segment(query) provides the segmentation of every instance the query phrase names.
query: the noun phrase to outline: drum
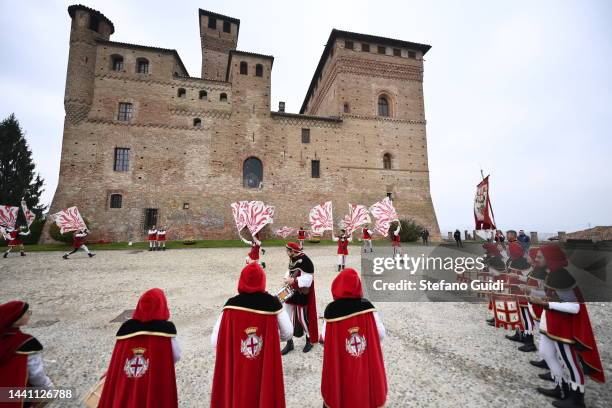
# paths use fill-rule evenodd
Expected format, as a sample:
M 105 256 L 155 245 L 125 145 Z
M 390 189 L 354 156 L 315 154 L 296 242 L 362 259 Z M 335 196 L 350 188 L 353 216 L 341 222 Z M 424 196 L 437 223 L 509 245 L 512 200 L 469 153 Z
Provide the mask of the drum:
M 281 303 L 283 303 L 291 297 L 294 293 L 294 289 L 289 286 L 283 286 L 278 292 L 276 295 Z
M 83 401 L 86 407 L 91 408 L 97 408 L 101 397 L 104 386 L 105 380 L 105 374 L 100 379 L 87 393 Z

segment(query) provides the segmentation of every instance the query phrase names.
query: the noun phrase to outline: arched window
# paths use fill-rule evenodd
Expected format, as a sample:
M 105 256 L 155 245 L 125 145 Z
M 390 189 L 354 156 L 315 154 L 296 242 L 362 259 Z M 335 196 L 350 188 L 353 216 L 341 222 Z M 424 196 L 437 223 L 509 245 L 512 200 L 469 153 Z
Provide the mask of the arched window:
M 200 118 L 197 118 L 193 119 L 193 126 L 197 128 L 201 128 L 202 124 L 202 122 Z
M 346 113 L 350 113 L 350 107 L 348 103 L 344 103 L 343 106 L 343 112 Z
M 240 74 L 243 75 L 247 75 L 248 73 L 248 66 L 247 62 L 243 61 L 241 61 L 240 64 Z
M 263 77 L 263 65 L 261 64 L 256 64 L 256 76 L 259 77 Z
M 392 169 L 392 157 L 390 153 L 385 153 L 383 156 L 383 168 L 386 169 Z
M 202 89 L 199 93 L 199 99 L 202 100 L 207 100 L 207 91 L 203 90 Z
M 220 96 L 220 101 L 223 102 L 227 102 L 227 94 L 225 93 L 221 93 Z
M 389 104 L 388 98 L 385 96 L 380 96 L 378 99 L 378 116 L 387 117 L 391 116 L 390 115 Z
M 183 88 L 179 88 L 177 92 L 177 96 L 180 98 L 186 98 L 186 90 Z
M 111 194 L 110 197 L 110 208 L 121 208 L 122 206 L 122 195 L 120 194 Z
M 112 55 L 111 58 L 111 69 L 118 72 L 123 70 L 123 64 L 124 58 L 120 55 Z
M 263 181 L 263 166 L 262 161 L 255 157 L 250 157 L 244 161 L 243 166 L 243 186 L 247 188 L 261 188 Z
M 145 58 L 138 58 L 136 61 L 136 72 L 140 74 L 148 74 L 149 72 L 149 61 Z

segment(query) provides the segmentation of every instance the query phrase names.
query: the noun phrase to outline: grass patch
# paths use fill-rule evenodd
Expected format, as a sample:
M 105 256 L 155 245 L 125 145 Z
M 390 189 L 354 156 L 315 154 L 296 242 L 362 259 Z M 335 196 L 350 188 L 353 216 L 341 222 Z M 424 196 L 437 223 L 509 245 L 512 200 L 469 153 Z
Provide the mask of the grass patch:
M 193 244 L 187 245 L 180 241 L 166 241 L 166 248 L 171 249 L 208 248 L 248 248 L 241 240 L 196 240 Z M 103 244 L 87 243 L 88 248 L 93 251 L 106 250 L 148 250 L 149 246 L 148 242 L 135 242 L 131 246 L 126 242 L 116 242 Z M 64 243 L 55 243 L 51 244 L 46 244 L 26 245 L 25 247 L 27 252 L 47 251 L 66 251 L 71 250 L 72 246 Z M 263 248 L 270 247 L 283 247 L 289 240 L 276 239 L 264 240 L 262 244 Z M 331 240 L 322 240 L 318 243 L 305 242 L 305 249 L 314 248 L 318 246 L 335 246 L 338 244 Z M 377 246 L 389 245 L 389 240 L 374 240 L 372 245 Z M 358 248 L 362 246 L 362 242 L 355 240 L 349 245 L 354 248 Z M 409 243 L 403 242 L 402 245 L 415 245 L 419 243 Z M 429 245 L 437 245 L 437 243 L 432 243 Z

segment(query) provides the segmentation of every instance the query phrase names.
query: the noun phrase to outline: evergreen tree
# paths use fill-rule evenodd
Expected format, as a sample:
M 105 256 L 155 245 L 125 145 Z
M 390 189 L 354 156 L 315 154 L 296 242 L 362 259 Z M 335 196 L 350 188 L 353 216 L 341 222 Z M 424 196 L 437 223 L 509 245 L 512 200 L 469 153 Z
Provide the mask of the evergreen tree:
M 46 207 L 40 204 L 40 197 L 43 191 L 44 182 L 40 175 L 35 173 L 35 166 L 32 159 L 32 153 L 28 146 L 18 121 L 12 113 L 9 117 L 0 122 L 0 205 L 20 206 L 22 196 L 31 210 L 39 217 Z M 20 210 L 20 218 L 23 216 Z

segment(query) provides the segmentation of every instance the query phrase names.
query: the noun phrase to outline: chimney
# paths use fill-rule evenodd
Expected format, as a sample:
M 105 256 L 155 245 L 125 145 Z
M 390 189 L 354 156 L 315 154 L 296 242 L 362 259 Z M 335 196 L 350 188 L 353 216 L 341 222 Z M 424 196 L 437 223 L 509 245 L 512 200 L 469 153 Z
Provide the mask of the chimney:
M 285 102 L 281 101 L 279 101 L 278 113 L 279 112 L 284 113 L 285 111 Z

